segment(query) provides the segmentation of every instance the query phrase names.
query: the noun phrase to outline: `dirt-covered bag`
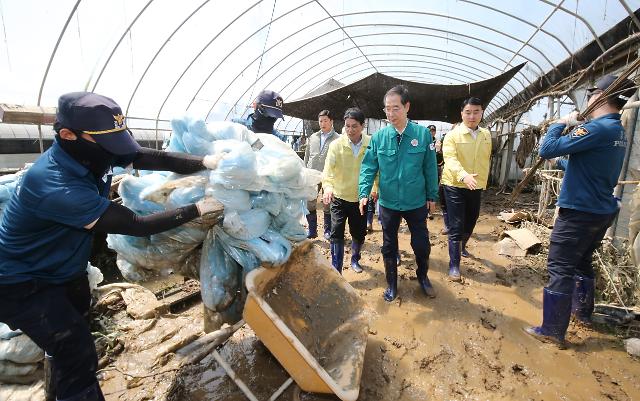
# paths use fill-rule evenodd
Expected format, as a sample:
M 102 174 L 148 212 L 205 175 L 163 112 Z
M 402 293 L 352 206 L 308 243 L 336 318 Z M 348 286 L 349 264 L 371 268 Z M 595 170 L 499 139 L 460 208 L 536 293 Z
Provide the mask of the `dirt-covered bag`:
M 0 340 L 0 360 L 7 360 L 12 362 L 25 364 L 28 363 L 35 363 L 42 360 L 44 357 L 44 352 L 26 335 L 22 334 L 7 340 Z
M 27 364 L 19 364 L 9 361 L 0 360 L 0 382 L 4 383 L 19 384 L 28 384 L 37 380 L 39 375 L 36 373 L 40 364 L 35 363 Z
M 5 401 L 45 401 L 44 383 L 40 381 L 31 385 L 7 384 L 0 385 L 0 400 Z

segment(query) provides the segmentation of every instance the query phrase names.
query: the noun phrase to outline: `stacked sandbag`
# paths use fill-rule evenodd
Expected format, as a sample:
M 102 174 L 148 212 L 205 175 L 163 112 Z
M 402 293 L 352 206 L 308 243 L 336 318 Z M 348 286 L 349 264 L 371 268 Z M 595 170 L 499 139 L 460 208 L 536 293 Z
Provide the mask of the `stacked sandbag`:
M 206 123 L 201 120 L 183 118 L 172 121 L 173 132 L 167 151 L 185 152 L 197 155 L 218 155 L 220 160 L 216 170 L 207 170 L 188 176 L 151 172 L 144 172 L 138 176 L 128 175 L 121 181 L 119 191 L 124 205 L 143 215 L 165 210 L 193 203 L 205 196 L 214 197 L 225 206 L 223 223 L 212 228 L 203 226 L 197 220 L 172 230 L 145 238 L 138 238 L 122 235 L 108 235 L 108 246 L 118 253 L 117 264 L 126 280 L 143 281 L 155 275 L 163 275 L 175 272 L 200 279 L 203 301 L 209 309 L 221 312 L 234 302 L 244 275 L 259 265 L 278 266 L 286 262 L 291 254 L 292 243 L 306 239 L 306 233 L 301 221 L 307 213 L 306 202 L 316 196 L 322 173 L 304 167 L 302 160 L 289 146 L 272 135 L 253 133 L 241 125 L 229 122 Z M 258 139 L 261 146 L 255 146 Z
M 29 337 L 18 330 L 14 331 L 9 328 L 6 324 L 0 322 L 0 376 L 1 388 L 5 387 L 5 384 L 21 384 L 19 385 L 31 384 L 42 378 L 42 362 L 44 358 L 44 353 Z M 0 394 L 0 400 L 7 400 L 4 397 Z

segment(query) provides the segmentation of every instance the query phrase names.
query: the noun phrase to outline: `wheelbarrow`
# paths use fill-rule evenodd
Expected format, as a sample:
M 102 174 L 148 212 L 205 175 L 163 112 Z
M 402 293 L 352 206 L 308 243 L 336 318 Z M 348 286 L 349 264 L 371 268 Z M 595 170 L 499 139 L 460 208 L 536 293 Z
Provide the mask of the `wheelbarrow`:
M 258 268 L 247 275 L 245 282 L 249 294 L 242 314 L 246 322 L 303 391 L 318 393 L 333 393 L 344 401 L 354 401 L 358 398 L 369 325 L 369 314 L 366 310 L 364 302 L 344 278 L 335 271 L 315 246 L 308 241 L 295 249 L 289 261 L 283 266 L 276 268 Z

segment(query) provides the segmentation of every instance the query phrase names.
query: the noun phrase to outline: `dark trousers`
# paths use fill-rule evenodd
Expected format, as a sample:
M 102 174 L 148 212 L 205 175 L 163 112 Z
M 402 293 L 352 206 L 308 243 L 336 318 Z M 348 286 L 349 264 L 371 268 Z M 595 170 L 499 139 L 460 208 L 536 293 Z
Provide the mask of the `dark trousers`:
M 448 237 L 452 241 L 461 241 L 468 237 L 472 234 L 480 213 L 481 195 L 482 191 L 443 185 L 447 208 L 449 227 Z
M 57 399 L 64 399 L 77 394 L 96 383 L 97 356 L 95 346 L 87 320 L 90 304 L 90 291 L 86 274 L 79 278 L 60 285 L 48 284 L 35 280 L 17 284 L 0 286 L 0 320 L 14 330 L 19 329 L 28 336 L 53 359 L 54 373 L 53 371 Z
M 348 222 L 349 230 L 353 240 L 363 243 L 366 235 L 367 216 L 360 214 L 358 202 L 351 202 L 338 198 L 334 198 L 330 205 L 331 217 L 331 240 L 343 240 L 344 238 L 345 227 Z
M 404 218 L 407 223 L 411 236 L 411 246 L 417 261 L 428 261 L 430 250 L 430 244 L 426 222 L 428 211 L 426 205 L 416 209 L 405 211 L 400 211 L 389 209 L 379 205 L 379 211 L 383 234 L 383 241 L 382 250 L 383 258 L 387 259 L 391 258 L 395 260 L 398 254 L 398 232 L 401 219 Z
M 445 212 L 447 211 L 446 206 L 446 201 L 444 191 L 444 186 L 441 184 L 439 184 L 438 192 L 439 196 L 439 200 L 442 211 Z M 439 166 L 438 169 L 438 182 L 440 183 L 443 167 L 444 166 Z
M 608 228 L 614 220 L 617 213 L 603 215 L 579 211 L 571 209 L 560 208 L 558 217 L 555 222 L 550 238 L 548 261 L 549 282 L 547 288 L 553 291 L 565 294 L 572 294 L 575 284 L 574 276 L 578 275 L 588 278 L 594 278 L 594 271 L 592 265 L 592 254 L 599 246 Z
M 318 197 L 316 196 L 317 197 L 312 200 L 308 200 L 307 203 L 307 209 L 308 209 L 310 213 L 317 213 L 317 207 Z M 321 198 L 323 194 L 323 192 L 322 185 L 321 183 L 317 185 L 318 194 Z M 323 204 L 323 212 L 326 213 L 330 213 L 330 205 L 325 205 L 323 201 L 322 206 Z

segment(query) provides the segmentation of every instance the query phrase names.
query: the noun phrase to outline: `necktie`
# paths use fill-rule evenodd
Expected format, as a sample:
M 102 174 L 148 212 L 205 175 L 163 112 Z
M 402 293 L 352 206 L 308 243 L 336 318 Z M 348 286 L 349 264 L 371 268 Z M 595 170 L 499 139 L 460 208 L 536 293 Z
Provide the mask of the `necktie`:
M 402 136 L 399 132 L 396 137 L 398 145 L 400 144 Z

